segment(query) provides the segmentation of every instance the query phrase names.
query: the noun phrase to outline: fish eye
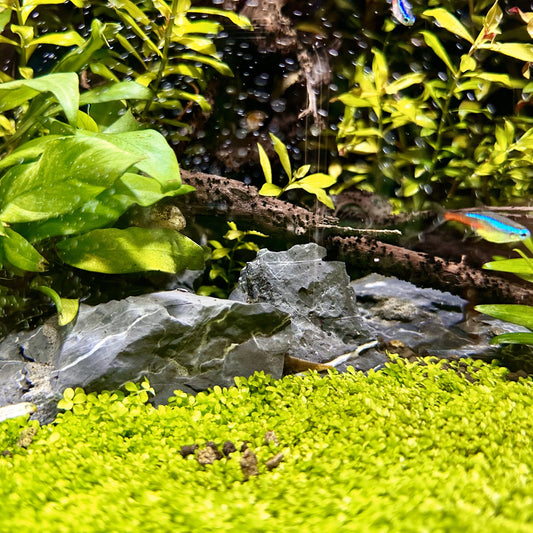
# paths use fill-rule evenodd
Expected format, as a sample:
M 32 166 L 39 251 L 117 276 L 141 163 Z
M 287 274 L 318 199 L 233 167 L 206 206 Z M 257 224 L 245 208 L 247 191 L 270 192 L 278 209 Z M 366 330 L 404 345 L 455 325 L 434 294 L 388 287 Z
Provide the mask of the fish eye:
M 520 233 L 520 237 L 525 238 L 531 237 L 530 236 L 530 231 L 527 229 L 521 229 L 519 235 Z

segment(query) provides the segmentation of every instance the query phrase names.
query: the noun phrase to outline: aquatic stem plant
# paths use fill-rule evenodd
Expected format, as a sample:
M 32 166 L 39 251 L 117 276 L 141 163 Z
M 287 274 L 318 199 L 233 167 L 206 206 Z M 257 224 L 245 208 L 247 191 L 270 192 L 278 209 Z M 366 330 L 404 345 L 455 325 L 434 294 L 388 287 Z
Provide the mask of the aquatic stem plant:
M 496 90 L 512 93 L 523 89 L 526 98 L 531 89 L 526 78 L 518 79 L 509 74 L 484 70 L 484 63 L 488 63 L 492 54 L 502 54 L 510 58 L 508 63 L 527 62 L 522 72 L 527 73 L 527 65 L 533 61 L 533 47 L 530 43 L 498 41 L 503 13 L 496 2 L 481 20 L 481 26 L 476 37 L 451 13 L 443 8 L 427 9 L 421 14 L 439 25 L 434 31 L 424 30 L 400 47 L 385 53 L 374 45 L 370 64 L 365 53 L 356 62 L 351 89 L 337 97 L 345 106 L 345 113 L 338 130 L 338 146 L 340 155 L 347 158 L 345 181 L 336 188 L 335 193 L 354 185 L 386 194 L 399 196 L 391 202 L 398 207 L 422 208 L 430 199 L 439 203 L 449 201 L 448 206 L 470 203 L 480 196 L 485 204 L 509 203 L 513 198 L 522 197 L 533 189 L 532 121 L 518 114 L 496 117 L 491 99 Z M 395 73 L 403 48 L 409 51 L 409 60 L 419 54 L 427 67 L 402 74 Z M 428 50 L 446 65 L 446 76 L 426 60 Z M 458 55 L 456 50 L 464 47 L 463 41 L 469 43 L 470 47 Z M 356 172 L 352 177 L 346 177 L 349 171 Z

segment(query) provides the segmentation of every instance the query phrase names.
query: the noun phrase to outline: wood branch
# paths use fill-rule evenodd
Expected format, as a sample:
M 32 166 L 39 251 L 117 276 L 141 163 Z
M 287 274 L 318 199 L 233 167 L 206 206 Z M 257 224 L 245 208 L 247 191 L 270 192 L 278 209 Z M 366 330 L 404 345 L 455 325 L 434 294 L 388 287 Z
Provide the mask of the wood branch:
M 194 193 L 177 197 L 178 204 L 184 215 L 207 215 L 220 216 L 226 219 L 244 223 L 270 235 L 282 237 L 303 242 L 308 241 L 312 233 L 316 231 L 322 225 L 338 225 L 339 219 L 335 217 L 316 214 L 306 209 L 275 198 L 260 196 L 256 188 L 237 181 L 209 174 L 181 170 L 182 181 L 197 188 Z
M 494 273 L 470 267 L 463 262 L 446 261 L 442 258 L 362 237 L 348 237 L 330 236 L 325 243 L 331 257 L 345 262 L 351 266 L 365 270 L 369 270 L 386 275 L 392 275 L 422 287 L 428 287 L 450 292 L 479 303 L 516 303 L 533 305 L 533 291 L 517 283 L 511 282 Z
M 342 260 L 352 267 L 365 271 L 372 271 L 410 281 L 419 286 L 433 288 L 451 292 L 476 302 L 533 304 L 533 291 L 521 284 L 506 280 L 498 274 L 470 267 L 463 262 L 455 262 L 362 236 L 346 237 L 346 228 L 338 225 L 340 220 L 334 216 L 322 215 L 278 199 L 260 196 L 256 188 L 237 181 L 208 174 L 182 171 L 182 181 L 195 187 L 196 192 L 176 198 L 179 208 L 186 216 L 211 215 L 245 224 L 273 236 L 284 238 L 288 242 L 308 242 L 312 240 L 325 246 L 331 259 Z M 371 230 L 360 229 L 363 233 Z

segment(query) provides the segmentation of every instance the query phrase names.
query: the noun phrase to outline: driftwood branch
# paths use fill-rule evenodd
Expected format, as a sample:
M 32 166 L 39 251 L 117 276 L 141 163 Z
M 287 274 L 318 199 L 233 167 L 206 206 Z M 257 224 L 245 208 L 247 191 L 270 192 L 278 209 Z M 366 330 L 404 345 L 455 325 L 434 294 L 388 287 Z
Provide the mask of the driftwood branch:
M 338 218 L 314 212 L 278 199 L 260 196 L 256 188 L 237 181 L 208 174 L 182 171 L 182 181 L 195 187 L 196 192 L 177 198 L 181 211 L 187 216 L 202 215 L 218 216 L 251 226 L 255 229 L 291 242 L 308 242 L 312 240 L 327 247 L 329 258 L 342 260 L 352 267 L 365 271 L 372 271 L 410 281 L 418 285 L 448 291 L 477 302 L 533 304 L 533 291 L 521 284 L 506 280 L 498 274 L 470 267 L 463 262 L 455 262 L 387 243 L 365 236 L 346 237 L 347 233 L 371 234 L 373 230 L 341 227 Z

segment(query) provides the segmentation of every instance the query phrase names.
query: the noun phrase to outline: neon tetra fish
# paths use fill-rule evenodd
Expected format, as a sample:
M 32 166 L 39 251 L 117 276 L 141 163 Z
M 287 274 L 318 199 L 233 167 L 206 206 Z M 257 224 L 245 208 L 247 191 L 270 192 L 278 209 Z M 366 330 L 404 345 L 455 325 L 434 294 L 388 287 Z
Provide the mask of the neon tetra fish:
M 505 217 L 487 212 L 473 213 L 445 212 L 444 219 L 448 221 L 456 221 L 468 226 L 477 234 L 485 240 L 496 243 L 508 243 L 521 241 L 531 237 L 531 233 L 529 229 Z
M 410 3 L 406 0 L 392 0 L 392 14 L 395 19 L 400 23 L 406 26 L 411 26 L 415 23 L 415 18 L 412 12 L 412 7 Z

